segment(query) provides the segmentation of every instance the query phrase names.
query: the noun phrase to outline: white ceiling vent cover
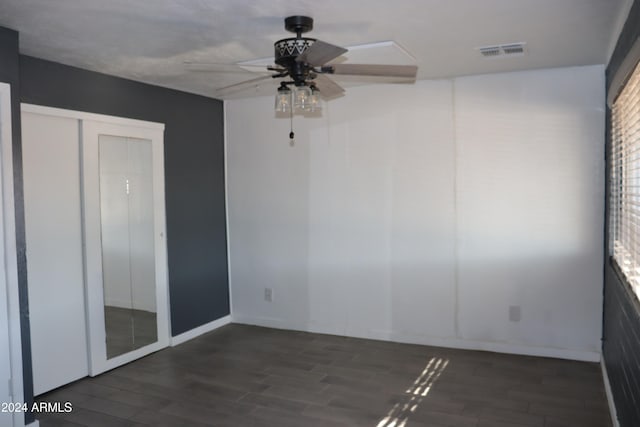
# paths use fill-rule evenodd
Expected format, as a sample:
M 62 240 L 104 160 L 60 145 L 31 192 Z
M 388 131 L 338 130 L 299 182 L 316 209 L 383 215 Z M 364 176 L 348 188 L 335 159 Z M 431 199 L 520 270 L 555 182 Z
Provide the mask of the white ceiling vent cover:
M 515 57 L 524 56 L 526 53 L 526 43 L 522 42 L 512 43 L 499 45 L 485 46 L 476 48 L 482 57 L 487 58 L 496 58 Z

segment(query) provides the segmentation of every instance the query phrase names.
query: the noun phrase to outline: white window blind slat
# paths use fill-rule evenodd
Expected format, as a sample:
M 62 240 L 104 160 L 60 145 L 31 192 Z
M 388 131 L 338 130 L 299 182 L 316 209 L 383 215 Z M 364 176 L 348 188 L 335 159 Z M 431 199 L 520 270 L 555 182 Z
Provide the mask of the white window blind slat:
M 610 253 L 633 288 L 640 294 L 640 64 L 636 66 L 629 79 L 612 106 L 612 142 L 610 184 Z

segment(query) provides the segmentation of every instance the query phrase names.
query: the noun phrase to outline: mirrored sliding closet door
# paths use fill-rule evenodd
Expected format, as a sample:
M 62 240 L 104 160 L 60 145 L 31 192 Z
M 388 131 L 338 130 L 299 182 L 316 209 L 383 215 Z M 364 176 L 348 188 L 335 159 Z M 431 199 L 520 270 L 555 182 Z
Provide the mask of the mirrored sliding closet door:
M 26 104 L 22 104 L 23 164 L 28 281 L 34 393 L 39 395 L 88 375 L 95 375 L 167 346 L 169 341 L 163 151 L 164 124 Z
M 84 214 L 85 250 L 89 315 L 91 374 L 96 374 L 143 356 L 168 344 L 167 284 L 162 158 L 162 132 L 146 129 L 139 129 L 95 122 L 84 122 L 82 131 Z

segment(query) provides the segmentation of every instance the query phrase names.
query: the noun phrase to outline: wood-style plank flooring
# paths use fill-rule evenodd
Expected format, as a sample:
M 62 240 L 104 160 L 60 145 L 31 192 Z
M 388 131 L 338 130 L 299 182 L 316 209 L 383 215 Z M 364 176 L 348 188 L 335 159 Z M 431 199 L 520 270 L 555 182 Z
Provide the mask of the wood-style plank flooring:
M 403 426 L 456 427 L 565 427 L 596 427 L 611 426 L 599 364 L 410 345 L 272 329 L 233 324 L 222 328 L 176 347 L 167 349 L 97 377 L 81 380 L 39 397 L 40 401 L 73 403 L 73 412 L 37 415 L 42 426 L 216 426 L 295 427 L 336 426 L 399 427 Z

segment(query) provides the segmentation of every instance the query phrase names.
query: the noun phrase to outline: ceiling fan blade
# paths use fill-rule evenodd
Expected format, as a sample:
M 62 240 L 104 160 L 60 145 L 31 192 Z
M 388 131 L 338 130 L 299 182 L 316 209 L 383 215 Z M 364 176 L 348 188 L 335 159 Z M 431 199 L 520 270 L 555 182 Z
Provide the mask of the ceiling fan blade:
M 318 40 L 317 40 L 304 52 L 296 58 L 296 62 L 305 62 L 312 66 L 320 66 L 330 61 L 347 52 L 347 49 Z
M 320 95 L 325 99 L 330 99 L 344 95 L 345 89 L 325 75 L 319 73 L 314 80 L 315 85 L 319 91 Z
M 269 75 L 270 76 L 263 76 L 234 84 L 217 89 L 216 92 L 217 95 L 223 95 L 246 89 L 259 83 L 263 81 L 271 80 L 273 76 Z
M 335 74 L 348 75 L 376 76 L 385 77 L 401 77 L 415 80 L 418 67 L 415 65 L 393 65 L 371 64 L 333 64 L 322 68 L 324 72 L 326 67 L 329 73 Z
M 203 62 L 191 61 L 184 61 L 183 64 L 186 70 L 190 72 L 209 72 L 230 73 L 245 72 L 270 73 L 271 71 L 265 65 L 242 65 L 230 63 Z

